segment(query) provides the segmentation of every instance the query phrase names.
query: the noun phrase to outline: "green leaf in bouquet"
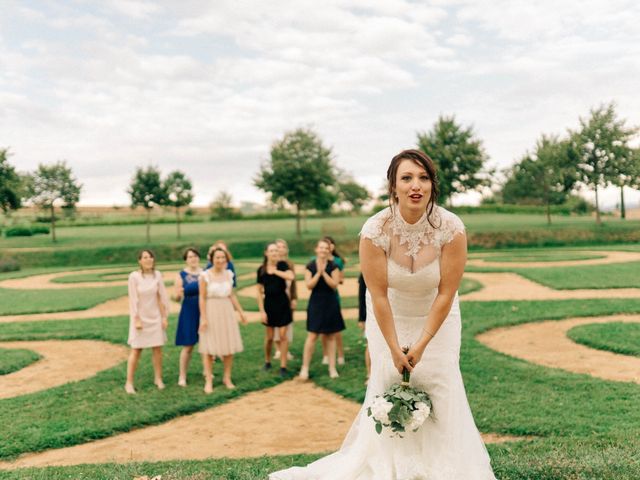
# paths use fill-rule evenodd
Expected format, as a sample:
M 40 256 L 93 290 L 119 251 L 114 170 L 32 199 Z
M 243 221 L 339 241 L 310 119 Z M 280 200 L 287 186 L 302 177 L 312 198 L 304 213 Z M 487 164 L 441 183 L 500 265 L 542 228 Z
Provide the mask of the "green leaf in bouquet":
M 376 432 L 379 434 L 381 434 L 382 430 L 382 424 L 378 422 L 376 422 L 375 427 Z

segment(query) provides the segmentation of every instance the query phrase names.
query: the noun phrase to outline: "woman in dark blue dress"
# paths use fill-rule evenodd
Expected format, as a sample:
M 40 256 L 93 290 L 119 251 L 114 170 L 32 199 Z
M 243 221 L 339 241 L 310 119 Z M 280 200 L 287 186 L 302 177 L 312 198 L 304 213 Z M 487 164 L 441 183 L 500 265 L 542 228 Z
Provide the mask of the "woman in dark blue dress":
M 175 344 L 183 347 L 180 356 L 179 386 L 186 387 L 187 372 L 194 346 L 198 341 L 198 333 L 200 313 L 198 301 L 199 295 L 198 279 L 201 272 L 200 263 L 200 253 L 194 248 L 187 248 L 183 255 L 186 265 L 177 275 L 174 284 L 174 297 L 177 301 L 182 300 L 182 304 L 179 316 Z
M 340 281 L 340 271 L 334 262 L 329 259 L 330 253 L 329 243 L 325 239 L 318 241 L 315 251 L 317 257 L 306 266 L 305 277 L 305 282 L 311 293 L 308 303 L 307 312 L 307 328 L 308 334 L 305 342 L 302 367 L 299 376 L 303 380 L 308 379 L 310 362 L 315 348 L 316 341 L 320 335 L 325 335 L 327 339 L 327 350 L 329 366 L 329 376 L 336 379 L 338 375 L 335 365 L 335 350 L 336 346 L 335 337 L 337 333 L 345 329 L 345 325 L 342 315 L 336 291 Z

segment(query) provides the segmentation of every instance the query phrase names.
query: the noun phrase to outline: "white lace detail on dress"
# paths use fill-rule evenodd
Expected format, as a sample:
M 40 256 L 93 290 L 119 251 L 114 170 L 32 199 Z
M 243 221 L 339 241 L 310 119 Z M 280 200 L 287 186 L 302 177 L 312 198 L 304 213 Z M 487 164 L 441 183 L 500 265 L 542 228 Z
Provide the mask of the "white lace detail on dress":
M 438 251 L 453 239 L 455 235 L 465 231 L 464 225 L 458 216 L 440 206 L 436 206 L 431 215 L 431 224 L 428 220 L 426 212 L 416 223 L 410 224 L 405 221 L 396 209 L 386 208 L 370 218 L 363 226 L 360 235 L 371 240 L 373 244 L 383 249 L 388 255 L 391 237 L 396 237 L 398 245 L 403 246 L 404 254 L 416 260 L 421 249 L 425 245 L 435 247 Z

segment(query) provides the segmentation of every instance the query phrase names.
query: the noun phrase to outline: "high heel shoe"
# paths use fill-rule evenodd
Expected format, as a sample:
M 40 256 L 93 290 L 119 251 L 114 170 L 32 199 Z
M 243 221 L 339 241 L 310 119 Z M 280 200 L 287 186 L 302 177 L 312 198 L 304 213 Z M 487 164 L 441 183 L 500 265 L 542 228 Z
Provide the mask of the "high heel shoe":
M 126 383 L 124 387 L 126 393 L 132 395 L 137 393 L 133 385 L 134 384 Z
M 339 375 L 336 369 L 330 369 L 329 372 L 329 377 L 332 379 L 339 378 Z

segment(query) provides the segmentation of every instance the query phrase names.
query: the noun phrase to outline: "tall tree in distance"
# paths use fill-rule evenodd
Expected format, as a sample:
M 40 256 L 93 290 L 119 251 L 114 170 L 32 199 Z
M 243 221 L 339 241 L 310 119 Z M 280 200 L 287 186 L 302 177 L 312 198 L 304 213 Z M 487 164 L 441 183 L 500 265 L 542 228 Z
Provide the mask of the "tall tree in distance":
M 155 167 L 149 166 L 145 169 L 138 167 L 136 172 L 127 191 L 131 198 L 131 209 L 141 205 L 146 211 L 146 242 L 150 244 L 150 218 L 151 212 L 154 206 L 164 204 L 166 196 L 161 179 L 160 171 Z
M 556 136 L 541 135 L 532 154 L 528 153 L 507 172 L 508 178 L 502 190 L 502 198 L 505 203 L 525 203 L 546 206 L 547 223 L 551 224 L 550 206 L 564 203 L 569 196 L 577 180 L 577 173 L 571 159 L 569 141 L 562 141 Z
M 180 208 L 190 205 L 193 200 L 192 183 L 183 172 L 177 170 L 170 173 L 164 181 L 163 185 L 163 189 L 166 196 L 165 200 L 167 205 L 175 208 L 177 231 L 177 238 L 181 239 L 180 220 Z
M 364 205 L 371 197 L 369 191 L 363 186 L 358 183 L 353 179 L 349 178 L 338 183 L 338 195 L 340 200 L 349 203 L 355 213 L 359 213 Z
M 211 219 L 228 219 L 233 217 L 236 213 L 233 207 L 233 199 L 231 194 L 225 191 L 220 191 L 213 200 L 210 205 Z
M 483 168 L 488 157 L 484 150 L 481 140 L 475 137 L 472 127 L 465 128 L 456 123 L 454 116 L 440 116 L 431 131 L 423 133 L 418 132 L 418 148 L 434 159 L 437 168 L 440 190 L 440 200 L 451 203 L 451 197 L 455 194 L 477 189 L 489 183 L 483 173 Z
M 12 210 L 16 210 L 21 207 L 22 193 L 21 179 L 13 166 L 8 163 L 8 158 L 9 154 L 8 149 L 0 149 L 0 208 L 5 214 L 9 214 Z
M 302 212 L 307 209 L 314 208 L 325 211 L 335 199 L 335 195 L 329 190 L 336 182 L 336 176 L 334 167 L 332 163 L 332 153 L 330 149 L 324 146 L 316 133 L 309 129 L 300 128 L 293 131 L 285 133 L 284 137 L 272 144 L 270 161 L 262 165 L 254 181 L 255 186 L 271 194 L 272 202 L 282 198 L 295 207 L 296 211 L 296 235 L 301 236 L 300 220 Z
M 596 224 L 601 224 L 599 201 L 599 187 L 603 188 L 610 184 L 615 174 L 617 157 L 622 154 L 621 146 L 626 145 L 635 131 L 625 126 L 626 121 L 618 119 L 615 109 L 615 105 L 613 102 L 591 110 L 588 118 L 580 118 L 580 129 L 571 132 L 573 152 L 576 161 L 581 182 L 595 190 L 596 214 Z
M 51 165 L 46 165 L 40 164 L 36 170 L 28 176 L 28 199 L 41 209 L 50 211 L 50 222 L 51 226 L 52 240 L 56 243 L 55 216 L 55 207 L 56 203 L 60 203 L 68 207 L 74 207 L 79 200 L 82 186 L 74 176 L 72 171 L 66 164 L 66 162 L 58 162 Z
M 608 177 L 611 183 L 620 189 L 620 215 L 622 219 L 626 219 L 626 210 L 624 192 L 625 187 L 636 189 L 640 187 L 640 149 L 629 147 L 628 141 L 622 140 L 615 141 L 615 148 L 613 161 L 609 163 L 609 172 Z M 633 134 L 638 131 L 636 128 L 628 131 Z

